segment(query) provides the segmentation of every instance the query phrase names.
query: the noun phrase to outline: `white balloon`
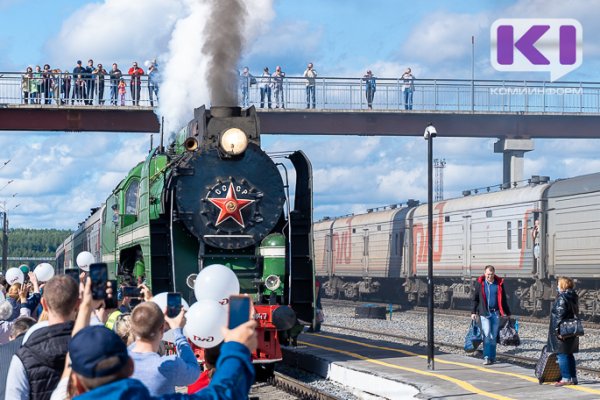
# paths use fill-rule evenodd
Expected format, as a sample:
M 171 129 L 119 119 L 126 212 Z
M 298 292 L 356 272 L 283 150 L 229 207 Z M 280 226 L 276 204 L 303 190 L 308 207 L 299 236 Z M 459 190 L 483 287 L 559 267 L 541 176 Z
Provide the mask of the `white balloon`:
M 41 263 L 35 267 L 34 272 L 39 282 L 46 282 L 50 280 L 54 275 L 55 273 L 54 268 L 51 264 L 47 263 Z
M 23 284 L 24 280 L 24 275 L 22 271 L 18 268 L 12 267 L 7 270 L 5 277 L 6 281 L 11 285 L 15 283 L 18 283 Z
M 91 253 L 87 251 L 82 251 L 77 255 L 76 262 L 79 267 L 80 268 L 84 271 L 89 271 L 89 265 L 95 263 L 95 258 L 92 253 Z
M 164 311 L 167 307 L 167 298 L 168 292 L 162 292 L 152 297 L 151 301 L 157 304 L 162 311 Z M 182 305 L 185 311 L 188 311 L 190 307 L 188 303 L 182 297 Z
M 0 290 L 0 304 L 5 301 L 5 296 L 2 290 Z
M 202 269 L 195 280 L 194 287 L 194 292 L 197 300 L 208 299 L 216 300 L 226 307 L 229 301 L 229 296 L 240 294 L 240 286 L 236 274 L 229 268 L 220 264 L 213 264 Z
M 205 348 L 211 348 L 217 346 L 223 339 L 222 328 L 226 326 L 227 320 L 227 314 L 216 300 L 204 299 L 192 304 L 186 315 L 186 324 L 183 331 L 185 336 L 197 346 Z

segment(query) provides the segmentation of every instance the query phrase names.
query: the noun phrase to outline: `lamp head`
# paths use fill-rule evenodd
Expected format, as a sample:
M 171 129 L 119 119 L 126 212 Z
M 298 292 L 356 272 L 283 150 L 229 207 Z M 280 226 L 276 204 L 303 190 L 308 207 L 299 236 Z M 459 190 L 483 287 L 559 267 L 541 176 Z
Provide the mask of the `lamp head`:
M 437 131 L 435 127 L 430 123 L 426 128 L 424 132 L 424 138 L 425 140 L 429 140 L 429 138 L 432 138 L 437 136 Z

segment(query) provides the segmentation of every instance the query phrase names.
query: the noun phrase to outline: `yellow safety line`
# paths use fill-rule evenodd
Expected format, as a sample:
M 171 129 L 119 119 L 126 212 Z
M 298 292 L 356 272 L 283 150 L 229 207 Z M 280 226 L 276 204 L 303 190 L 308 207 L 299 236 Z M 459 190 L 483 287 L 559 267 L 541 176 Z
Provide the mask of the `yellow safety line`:
M 512 398 L 484 391 L 464 381 L 442 374 L 420 370 L 415 368 L 405 367 L 369 358 L 356 353 L 341 350 L 306 342 L 297 342 L 305 345 L 343 354 L 369 362 L 392 368 L 437 378 L 448 381 L 457 385 L 468 392 L 499 400 L 514 400 Z
M 466 363 L 444 360 L 437 358 L 435 361 L 439 363 L 446 364 L 455 365 L 477 370 L 483 372 L 514 377 L 534 383 L 539 383 L 538 379 L 525 375 L 517 373 L 501 371 L 482 367 Z M 348 339 L 340 338 L 322 334 L 312 334 L 315 336 L 321 337 L 333 340 L 336 340 L 359 345 L 369 348 L 381 349 L 426 359 L 428 356 L 405 350 L 381 346 L 372 345 Z M 588 393 L 596 394 L 600 394 L 600 390 L 577 385 L 562 386 L 563 387 Z M 553 384 L 551 381 L 545 384 Z

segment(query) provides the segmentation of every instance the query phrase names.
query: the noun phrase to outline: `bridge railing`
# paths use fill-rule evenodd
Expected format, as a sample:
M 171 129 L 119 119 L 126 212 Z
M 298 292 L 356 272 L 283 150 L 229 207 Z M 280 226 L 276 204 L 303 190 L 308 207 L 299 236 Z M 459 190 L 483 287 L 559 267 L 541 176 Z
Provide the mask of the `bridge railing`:
M 413 110 L 418 111 L 526 113 L 600 113 L 600 82 L 559 82 L 499 80 L 417 79 L 414 83 Z M 26 78 L 23 73 L 0 72 L 0 105 L 50 105 L 55 107 L 79 105 L 113 106 L 157 106 L 159 102 L 147 76 L 142 76 L 139 86 L 131 86 L 131 77 L 124 75 L 125 93 L 122 104 L 120 95 L 111 96 L 114 85 L 106 75 L 103 87 L 98 79 L 76 78 L 71 74 L 55 74 L 50 84 L 39 78 Z M 317 109 L 350 110 L 367 109 L 365 83 L 361 78 L 319 77 L 316 81 L 316 105 Z M 404 110 L 404 80 L 396 78 L 378 78 L 372 108 L 382 110 Z M 305 108 L 307 104 L 305 79 L 301 77 L 285 77 L 283 87 L 283 105 L 287 108 Z M 261 107 L 260 77 L 256 77 L 259 83 L 249 87 L 249 104 Z M 271 87 L 271 107 L 276 105 L 275 90 Z M 263 107 L 268 108 L 268 100 L 265 94 Z M 135 100 L 133 94 L 139 91 L 139 100 Z M 240 105 L 243 100 L 240 93 Z M 31 96 L 33 90 L 37 95 Z

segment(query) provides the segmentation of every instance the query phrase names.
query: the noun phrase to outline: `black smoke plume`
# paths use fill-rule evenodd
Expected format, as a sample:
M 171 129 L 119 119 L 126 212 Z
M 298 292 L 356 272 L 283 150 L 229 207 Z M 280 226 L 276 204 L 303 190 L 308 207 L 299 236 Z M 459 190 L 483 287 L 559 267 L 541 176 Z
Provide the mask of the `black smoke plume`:
M 212 106 L 238 106 L 238 84 L 239 74 L 237 70 L 237 65 L 240 59 L 243 42 L 243 33 L 247 9 L 241 0 L 211 0 L 212 9 L 204 31 L 207 39 L 201 51 L 209 58 L 206 81 L 207 80 Z

